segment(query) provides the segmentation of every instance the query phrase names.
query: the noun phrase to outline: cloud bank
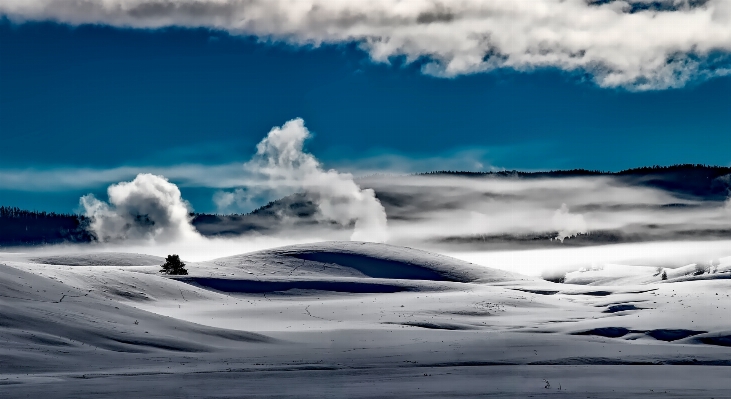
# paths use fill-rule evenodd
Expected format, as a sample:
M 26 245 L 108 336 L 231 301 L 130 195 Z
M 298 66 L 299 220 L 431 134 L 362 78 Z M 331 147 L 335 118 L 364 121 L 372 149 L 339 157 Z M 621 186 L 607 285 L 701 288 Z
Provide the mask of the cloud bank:
M 249 183 L 246 187 L 227 192 L 221 191 L 213 198 L 221 210 L 236 205 L 243 207 L 249 206 L 255 198 L 266 197 L 275 199 L 298 192 L 304 191 L 318 207 L 318 218 L 324 221 L 333 221 L 342 226 L 347 226 L 354 222 L 353 240 L 384 242 L 387 238 L 387 220 L 385 211 L 372 189 L 362 189 L 355 183 L 351 174 L 339 172 L 335 170 L 324 170 L 318 160 L 311 154 L 304 151 L 304 143 L 311 135 L 300 118 L 286 122 L 282 127 L 274 127 L 257 146 L 257 152 L 251 160 L 244 164 L 243 168 Z
M 0 189 L 37 192 L 49 192 L 92 188 L 124 180 L 131 179 L 141 173 L 150 173 L 163 176 L 177 182 L 179 186 L 190 187 L 226 188 L 245 184 L 242 176 L 240 163 L 230 163 L 217 165 L 183 164 L 168 166 L 123 166 L 106 169 L 100 169 L 65 167 L 52 167 L 46 170 L 32 169 L 6 169 L 0 170 Z
M 171 26 L 200 27 L 222 30 L 238 35 L 254 35 L 266 40 L 276 40 L 302 46 L 356 42 L 377 62 L 389 62 L 390 57 L 403 56 L 408 61 L 425 60 L 423 71 L 431 75 L 448 77 L 507 68 L 525 72 L 538 68 L 556 68 L 566 71 L 589 73 L 599 86 L 647 90 L 680 87 L 692 80 L 729 74 L 729 53 L 731 49 L 731 3 L 727 0 L 461 0 L 452 1 L 422 0 L 131 0 L 0 0 L 0 12 L 15 21 L 50 20 L 72 24 L 105 24 L 119 27 L 156 28 Z
M 426 176 L 371 177 L 358 180 L 360 186 L 374 189 L 387 211 L 389 222 L 390 243 L 397 245 L 420 246 L 426 243 L 443 248 L 472 248 L 477 250 L 490 249 L 517 248 L 523 245 L 548 245 L 551 237 L 560 241 L 579 235 L 587 242 L 601 243 L 690 239 L 725 238 L 731 228 L 728 207 L 724 202 L 689 199 L 668 191 L 630 183 L 613 176 L 552 178 L 517 178 L 490 176 L 468 177 L 441 175 L 424 175 Z M 575 245 L 576 239 L 563 245 Z
M 0 169 L 0 190 L 9 190 L 33 192 L 56 192 L 68 190 L 94 189 L 117 182 L 132 179 L 140 173 L 149 173 L 164 176 L 180 187 L 228 189 L 256 184 L 248 174 L 242 173 L 241 161 L 222 164 L 191 164 L 121 166 L 110 168 L 86 168 L 63 166 L 52 166 L 42 169 L 27 168 L 23 169 Z M 492 165 L 490 158 L 493 152 L 502 158 L 521 153 L 526 146 L 447 150 L 438 154 L 415 157 L 399 154 L 382 154 L 356 159 L 343 159 L 327 162 L 328 167 L 359 176 L 366 176 L 376 174 L 405 174 L 418 173 L 431 170 L 467 170 L 471 171 L 504 170 Z M 222 205 L 231 200 L 230 195 L 220 198 Z M 262 204 L 250 204 L 255 207 Z
M 90 194 L 81 198 L 80 202 L 84 215 L 90 218 L 90 230 L 100 242 L 138 241 L 165 242 L 181 241 L 200 238 L 194 227 L 190 224 L 189 204 L 181 198 L 181 194 L 177 186 L 169 182 L 166 178 L 150 174 L 139 174 L 133 181 L 114 184 L 108 188 L 109 203 L 101 201 Z

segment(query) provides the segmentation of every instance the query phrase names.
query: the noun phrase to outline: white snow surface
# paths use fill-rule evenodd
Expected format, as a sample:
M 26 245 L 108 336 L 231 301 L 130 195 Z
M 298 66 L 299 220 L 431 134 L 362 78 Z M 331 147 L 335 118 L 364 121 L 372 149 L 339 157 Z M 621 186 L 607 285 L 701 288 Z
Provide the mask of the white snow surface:
M 41 256 L 30 259 L 34 262 L 53 265 L 78 266 L 154 266 L 161 265 L 165 260 L 161 257 L 149 255 L 126 253 L 105 252 L 101 253 L 69 254 L 58 255 Z
M 694 265 L 667 270 L 668 280 L 662 280 L 655 267 L 612 265 L 567 274 L 567 284 L 553 283 L 414 249 L 360 242 L 328 242 L 284 247 L 201 262 L 187 262 L 188 276 L 165 276 L 158 273 L 162 258 L 127 253 L 0 253 L 0 397 L 286 397 L 322 398 L 429 397 L 561 397 L 576 398 L 653 397 L 729 397 L 731 356 L 731 280 L 726 258 L 702 275 Z

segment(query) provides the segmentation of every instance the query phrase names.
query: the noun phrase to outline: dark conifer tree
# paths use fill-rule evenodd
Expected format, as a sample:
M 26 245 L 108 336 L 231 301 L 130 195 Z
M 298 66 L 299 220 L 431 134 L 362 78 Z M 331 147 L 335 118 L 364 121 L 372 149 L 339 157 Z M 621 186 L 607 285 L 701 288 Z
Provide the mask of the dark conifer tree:
M 174 254 L 167 256 L 166 261 L 161 267 L 160 273 L 171 275 L 188 275 L 188 272 L 185 268 L 186 265 L 180 259 L 178 255 Z

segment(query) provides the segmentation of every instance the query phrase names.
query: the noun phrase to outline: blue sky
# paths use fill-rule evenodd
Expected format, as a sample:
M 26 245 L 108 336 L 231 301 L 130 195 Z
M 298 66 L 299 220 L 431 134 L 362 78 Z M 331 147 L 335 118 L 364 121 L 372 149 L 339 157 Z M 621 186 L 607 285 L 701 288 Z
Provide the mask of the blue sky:
M 15 23 L 6 18 L 0 21 L 0 169 L 6 176 L 23 172 L 30 174 L 79 169 L 99 171 L 123 168 L 170 167 L 181 164 L 220 165 L 243 163 L 253 155 L 256 144 L 274 127 L 301 116 L 313 135 L 306 148 L 327 166 L 359 174 L 375 170 L 406 172 L 446 169 L 488 170 L 492 168 L 533 170 L 578 168 L 616 170 L 645 165 L 687 163 L 731 165 L 731 76 L 690 80 L 678 88 L 638 91 L 622 87 L 602 87 L 585 71 L 567 71 L 552 67 L 516 71 L 507 67 L 484 73 L 437 77 L 423 73 L 426 57 L 407 64 L 404 56 L 390 56 L 390 64 L 372 61 L 372 54 L 352 42 L 311 46 L 297 46 L 205 28 L 130 29 L 98 25 L 73 26 L 51 22 Z M 1 203 L 26 208 L 68 212 L 75 209 L 80 195 L 91 191 L 102 196 L 110 180 L 66 185 L 0 184 Z M 183 194 L 199 212 L 216 210 L 211 198 L 215 188 L 182 184 Z

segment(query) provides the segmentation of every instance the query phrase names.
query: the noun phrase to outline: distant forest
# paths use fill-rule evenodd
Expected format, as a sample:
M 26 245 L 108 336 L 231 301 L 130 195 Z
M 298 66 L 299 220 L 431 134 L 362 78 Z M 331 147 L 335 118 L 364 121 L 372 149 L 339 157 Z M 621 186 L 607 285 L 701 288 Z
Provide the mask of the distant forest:
M 454 171 L 437 171 L 418 174 L 423 176 L 446 175 L 469 177 L 488 177 L 523 178 L 527 179 L 540 178 L 611 176 L 616 177 L 627 183 L 652 187 L 667 190 L 679 195 L 711 200 L 722 200 L 728 196 L 730 181 L 719 181 L 720 177 L 731 175 L 731 167 L 713 166 L 698 164 L 679 164 L 670 166 L 654 166 L 629 169 L 618 172 L 611 172 L 581 169 L 532 172 L 514 171 L 474 172 Z
M 0 245 L 5 246 L 36 245 L 51 244 L 67 242 L 90 242 L 92 238 L 85 227 L 88 222 L 86 217 L 78 215 L 41 212 L 24 210 L 14 207 L 0 206 Z
M 680 196 L 716 201 L 724 200 L 729 194 L 730 180 L 724 176 L 731 176 L 731 167 L 710 166 L 697 164 L 643 167 L 616 172 L 608 172 L 579 169 L 541 172 L 503 171 L 491 172 L 437 171 L 418 175 L 433 176 L 443 175 L 469 177 L 519 178 L 524 179 L 605 176 L 614 176 L 629 184 L 641 185 L 663 189 Z M 87 242 L 95 240 L 86 228 L 90 220 L 82 215 L 51 213 L 25 210 L 14 207 L 0 206 L 0 246 L 16 246 Z M 304 194 L 295 194 L 272 202 L 247 214 L 233 214 L 225 215 L 198 213 L 191 214 L 193 226 L 204 236 L 234 236 L 254 231 L 261 232 L 273 232 L 284 227 L 280 222 L 284 214 L 300 226 L 318 223 L 315 217 L 316 205 Z

